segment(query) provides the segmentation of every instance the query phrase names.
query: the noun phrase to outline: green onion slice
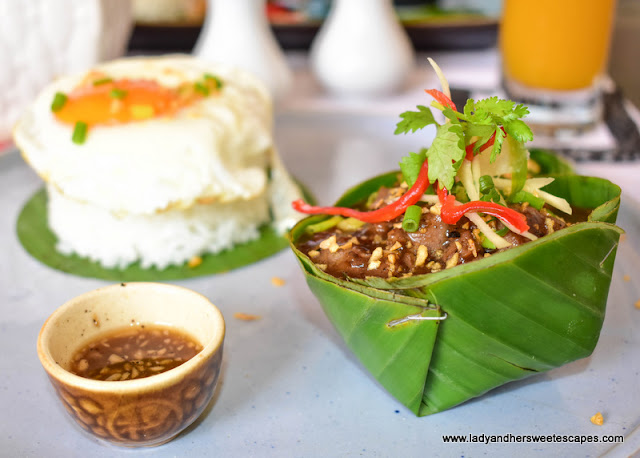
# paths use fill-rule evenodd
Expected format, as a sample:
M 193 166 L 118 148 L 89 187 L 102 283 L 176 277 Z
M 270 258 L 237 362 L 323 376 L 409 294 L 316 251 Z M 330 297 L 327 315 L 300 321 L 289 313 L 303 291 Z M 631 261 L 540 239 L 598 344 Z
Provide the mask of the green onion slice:
M 205 73 L 204 76 L 205 81 L 207 82 L 211 81 L 215 82 L 216 89 L 221 89 L 223 85 L 223 84 L 220 78 L 216 76 L 209 73 Z
M 72 141 L 77 144 L 82 144 L 85 142 L 87 133 L 88 127 L 87 123 L 82 121 L 77 121 L 75 124 L 72 136 Z
M 420 220 L 422 213 L 422 208 L 416 205 L 412 205 L 407 208 L 405 212 L 404 217 L 402 224 L 403 229 L 407 232 L 416 232 L 418 229 L 420 224 Z
M 104 77 L 106 78 L 101 78 L 94 81 L 93 82 L 93 86 L 97 86 L 113 82 L 113 79 L 109 77 Z
M 111 98 L 118 99 L 122 99 L 127 96 L 127 91 L 122 89 L 115 88 L 111 90 L 109 94 Z
M 200 82 L 196 82 L 194 85 L 194 87 L 196 91 L 201 93 L 206 96 L 210 95 L 209 94 L 209 88 L 202 83 Z
M 64 93 L 60 92 L 56 92 L 56 93 L 52 102 L 51 109 L 54 113 L 62 109 L 66 103 L 67 99 L 67 97 Z
M 487 194 L 494 188 L 494 184 L 492 178 L 488 175 L 484 175 L 479 178 L 479 189 L 481 194 Z
M 496 247 L 495 244 L 488 239 L 483 235 L 481 235 L 481 244 L 485 249 L 489 249 L 493 250 L 497 248 Z M 495 231 L 496 234 L 502 237 L 506 235 L 509 231 L 508 227 L 504 227 L 499 230 Z

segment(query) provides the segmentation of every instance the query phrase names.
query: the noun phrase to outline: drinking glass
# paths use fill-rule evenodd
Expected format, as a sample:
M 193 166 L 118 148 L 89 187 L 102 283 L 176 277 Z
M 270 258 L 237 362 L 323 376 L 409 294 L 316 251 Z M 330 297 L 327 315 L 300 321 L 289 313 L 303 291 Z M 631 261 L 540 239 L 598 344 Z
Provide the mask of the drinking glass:
M 554 133 L 558 130 L 585 130 L 595 125 L 602 116 L 602 83 L 607 61 L 616 0 L 504 0 L 500 34 L 503 86 L 507 96 L 513 100 L 527 105 L 531 113 L 527 120 L 536 130 Z

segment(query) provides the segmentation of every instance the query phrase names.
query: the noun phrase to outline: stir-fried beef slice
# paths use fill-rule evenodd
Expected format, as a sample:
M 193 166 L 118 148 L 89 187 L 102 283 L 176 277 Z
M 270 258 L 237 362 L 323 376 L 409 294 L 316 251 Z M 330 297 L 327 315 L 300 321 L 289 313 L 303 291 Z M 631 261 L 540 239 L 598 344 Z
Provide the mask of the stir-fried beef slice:
M 516 210 L 525 215 L 529 228 L 529 232 L 538 237 L 543 237 L 563 228 L 568 224 L 562 219 L 549 213 L 545 208 L 539 210 L 526 204 L 522 204 L 517 206 L 511 206 Z M 510 232 L 503 237 L 514 246 L 518 246 L 531 240 L 513 232 Z
M 388 222 L 367 224 L 353 233 L 345 233 L 338 229 L 318 233 L 299 245 L 300 249 L 329 274 L 340 277 L 363 278 L 367 276 L 379 276 L 384 277 L 420 274 L 441 270 L 449 266 L 470 261 L 483 256 L 484 251 L 473 233 L 474 227 L 464 218 L 456 227 L 443 223 L 438 215 L 427 212 L 422 215 L 418 231 L 409 234 L 401 228 L 402 216 Z
M 316 234 L 299 244 L 299 249 L 305 253 L 321 268 L 329 274 L 341 278 L 363 278 L 368 276 L 389 277 L 399 277 L 434 272 L 485 257 L 486 252 L 481 243 L 479 232 L 473 223 L 463 217 L 456 225 L 444 224 L 437 213 L 423 211 L 418 231 L 408 233 L 401 228 L 402 216 L 388 222 L 365 224 L 359 229 L 351 233 L 344 232 L 336 228 Z M 564 221 L 544 210 L 540 211 L 525 204 L 513 207 L 524 214 L 533 234 L 539 237 L 549 234 L 566 226 Z M 520 245 L 529 241 L 526 237 L 510 232 L 503 237 L 514 246 Z M 381 190 L 377 197 L 381 199 L 389 198 L 388 190 Z M 497 230 L 503 226 L 500 222 L 490 222 Z

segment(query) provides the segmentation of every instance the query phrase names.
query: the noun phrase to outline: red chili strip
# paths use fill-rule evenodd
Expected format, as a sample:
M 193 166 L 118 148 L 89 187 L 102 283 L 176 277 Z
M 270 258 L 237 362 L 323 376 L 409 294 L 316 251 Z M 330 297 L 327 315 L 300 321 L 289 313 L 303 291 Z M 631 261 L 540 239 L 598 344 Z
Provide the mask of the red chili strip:
M 466 212 L 476 212 L 488 214 L 497 218 L 509 224 L 521 233 L 529 231 L 529 228 L 524 215 L 512 209 L 493 202 L 478 201 L 474 201 L 459 205 L 455 205 L 455 196 L 449 195 L 447 189 L 442 189 L 438 186 L 438 194 L 441 204 L 442 202 L 441 215 L 442 221 L 448 224 L 456 224 Z
M 439 90 L 435 89 L 429 89 L 424 91 L 433 97 L 433 98 L 443 106 L 447 106 L 457 112 L 456 106 L 452 100 Z
M 377 210 L 364 212 L 345 207 L 319 207 L 310 205 L 306 203 L 301 199 L 292 202 L 292 206 L 296 211 L 307 214 L 319 214 L 338 215 L 348 217 L 352 217 L 364 222 L 374 223 L 386 221 L 389 221 L 404 213 L 408 207 L 418 202 L 430 184 L 428 178 L 428 165 L 426 159 L 422 165 L 416 181 L 411 188 L 396 201 L 384 207 Z

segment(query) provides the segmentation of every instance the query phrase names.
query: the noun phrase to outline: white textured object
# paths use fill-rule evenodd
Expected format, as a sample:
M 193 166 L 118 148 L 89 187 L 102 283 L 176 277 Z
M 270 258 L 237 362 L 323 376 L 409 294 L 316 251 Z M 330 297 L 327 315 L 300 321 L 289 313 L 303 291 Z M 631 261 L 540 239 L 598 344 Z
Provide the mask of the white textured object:
M 172 264 L 180 265 L 194 257 L 206 253 L 217 253 L 234 245 L 250 241 L 259 238 L 259 227 L 270 221 L 269 208 L 266 193 L 249 200 L 237 201 L 231 203 L 197 204 L 185 210 L 175 209 L 152 215 L 130 215 L 119 217 L 104 209 L 66 197 L 50 184 L 47 188 L 48 194 L 48 223 L 58 240 L 56 249 L 65 254 L 73 253 L 99 262 L 106 268 L 118 267 L 123 268 L 140 259 L 142 268 L 156 267 L 162 269 Z
M 273 227 L 282 232 L 290 228 L 301 216 L 289 204 L 302 195 L 284 167 L 274 146 L 272 103 L 268 91 L 257 78 L 245 71 L 223 64 L 213 64 L 185 55 L 161 56 L 120 59 L 93 67 L 90 71 L 58 79 L 46 87 L 22 115 L 14 130 L 14 140 L 26 160 L 47 184 L 49 225 L 58 238 L 58 250 L 99 261 L 105 267 L 123 267 L 140 259 L 142 267 L 181 264 L 197 255 L 216 252 L 259 237 L 259 227 L 273 220 Z M 217 76 L 223 85 L 215 94 L 195 100 L 172 113 L 144 120 L 115 124 L 90 126 L 84 143 L 76 145 L 72 140 L 73 125 L 59 120 L 50 108 L 55 92 L 70 93 L 77 87 L 84 89 L 95 73 L 119 80 L 153 80 L 165 89 L 191 87 L 207 73 Z
M 59 75 L 85 69 L 98 62 L 114 58 L 124 53 L 132 25 L 130 4 L 128 0 L 1 0 L 0 5 L 0 107 L 0 142 L 10 138 L 11 128 L 24 108 L 46 84 Z
M 90 129 L 85 142 L 80 145 L 71 142 L 73 125 L 60 122 L 51 111 L 50 106 L 56 92 L 69 93 L 85 79 L 86 71 L 58 79 L 43 90 L 16 124 L 14 139 L 25 158 L 44 180 L 53 183 L 68 197 L 93 204 L 119 214 L 150 214 L 170 208 L 188 208 L 198 200 L 226 202 L 252 198 L 264 191 L 267 185 L 267 166 L 273 145 L 271 100 L 264 86 L 252 75 L 225 65 L 210 64 L 189 56 L 172 55 L 158 58 L 126 58 L 99 65 L 92 69 L 115 79 L 152 79 L 166 87 L 177 87 L 183 84 L 192 84 L 206 73 L 214 74 L 222 80 L 223 88 L 219 94 L 199 100 L 171 115 L 117 125 L 96 125 Z
M 285 98 L 292 84 L 292 75 L 285 58 L 268 24 L 265 8 L 266 0 L 209 0 L 204 25 L 193 54 L 211 62 L 228 63 L 253 73 L 266 85 L 276 103 Z
M 414 66 L 414 52 L 409 38 L 395 15 L 391 0 L 334 0 L 332 7 L 326 20 L 312 44 L 310 55 L 312 69 L 316 77 L 330 92 L 343 96 L 369 97 L 389 94 L 401 88 Z

